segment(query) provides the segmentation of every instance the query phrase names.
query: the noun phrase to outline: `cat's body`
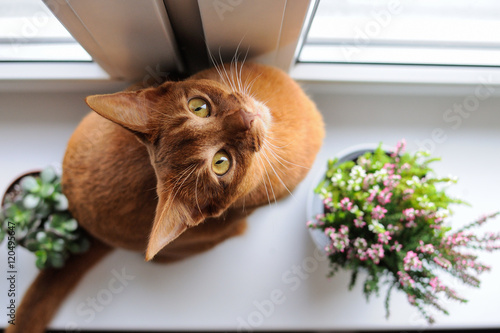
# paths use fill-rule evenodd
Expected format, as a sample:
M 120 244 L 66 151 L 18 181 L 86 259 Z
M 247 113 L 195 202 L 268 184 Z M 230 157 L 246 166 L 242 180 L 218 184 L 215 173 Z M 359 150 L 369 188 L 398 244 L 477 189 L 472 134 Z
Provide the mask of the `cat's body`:
M 255 208 L 285 197 L 305 177 L 321 145 L 324 133 L 321 115 L 296 83 L 282 71 L 262 65 L 247 64 L 204 71 L 184 81 L 171 83 L 147 90 L 111 95 L 102 95 L 86 100 L 94 111 L 81 122 L 69 142 L 63 165 L 63 190 L 69 200 L 71 212 L 85 230 L 95 238 L 98 259 L 112 248 L 118 247 L 146 253 L 146 258 L 162 262 L 178 260 L 211 248 L 225 239 L 242 233 L 246 226 L 246 218 Z M 43 288 L 58 288 L 48 285 L 50 278 L 37 278 L 30 292 L 34 294 L 23 300 L 19 321 L 37 317 L 36 310 L 28 309 L 34 298 L 44 299 L 37 290 Z M 59 272 L 40 273 L 56 276 L 74 274 L 65 270 Z M 34 333 L 47 323 L 24 327 Z M 93 262 L 92 249 L 86 262 L 89 267 Z M 75 285 L 80 276 L 66 279 Z M 31 320 L 48 321 L 51 316 L 42 318 Z M 53 300 L 53 307 L 57 307 L 57 300 Z

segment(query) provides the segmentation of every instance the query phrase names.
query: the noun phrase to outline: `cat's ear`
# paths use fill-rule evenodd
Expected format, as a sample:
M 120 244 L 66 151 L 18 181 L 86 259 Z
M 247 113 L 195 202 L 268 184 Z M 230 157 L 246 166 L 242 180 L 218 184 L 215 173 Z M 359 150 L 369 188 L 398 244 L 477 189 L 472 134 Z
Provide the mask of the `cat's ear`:
M 102 116 L 136 133 L 148 134 L 149 130 L 148 126 L 151 116 L 151 107 L 150 103 L 143 89 L 138 91 L 122 92 L 112 94 L 98 95 L 94 95 L 86 97 L 86 102 L 91 109 Z
M 171 194 L 164 194 L 160 193 L 155 217 L 146 252 L 146 260 L 148 261 L 152 259 L 161 249 L 181 235 L 189 227 L 199 224 L 203 220 L 203 216 L 186 204 L 177 199 L 173 198 Z

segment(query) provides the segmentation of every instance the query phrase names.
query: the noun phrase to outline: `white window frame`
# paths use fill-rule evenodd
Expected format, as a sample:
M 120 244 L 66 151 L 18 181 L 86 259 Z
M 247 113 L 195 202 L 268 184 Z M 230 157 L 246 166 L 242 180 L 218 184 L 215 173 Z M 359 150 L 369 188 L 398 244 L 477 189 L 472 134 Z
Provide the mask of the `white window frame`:
M 348 87 L 378 90 L 384 85 L 390 88 L 406 86 L 412 89 L 433 89 L 439 86 L 444 87 L 450 91 L 456 88 L 481 84 L 481 80 L 493 85 L 500 85 L 500 69 L 495 67 L 386 65 L 358 64 L 295 63 L 318 0 L 273 0 L 274 6 L 266 8 L 277 12 L 249 17 L 250 9 L 259 3 L 268 4 L 268 0 L 224 0 L 216 1 L 194 0 L 184 0 L 200 10 L 205 42 L 212 53 L 217 54 L 222 42 L 227 49 L 235 50 L 239 44 L 242 55 L 249 45 L 257 53 L 252 55 L 256 60 L 276 66 L 290 72 L 292 77 L 311 86 Z M 131 50 L 127 46 L 131 38 L 140 44 L 142 36 L 127 36 L 127 29 L 132 26 L 142 26 L 143 19 L 133 11 L 126 17 L 113 21 L 114 29 L 107 29 L 101 17 L 110 14 L 105 11 L 96 14 L 95 8 L 102 0 L 44 0 L 75 37 L 92 55 L 97 63 L 0 63 L 0 90 L 31 89 L 37 90 L 58 89 L 91 89 L 99 82 L 101 86 L 120 87 L 163 69 L 168 70 L 182 69 L 184 65 L 174 37 L 168 16 L 164 12 L 164 2 L 160 0 L 141 0 L 142 13 L 157 13 L 149 21 L 148 29 L 155 32 L 155 43 Z M 242 39 L 241 32 L 264 26 L 271 38 L 264 43 L 256 36 L 247 35 Z M 134 6 L 134 0 L 108 0 L 107 11 L 113 10 L 117 6 Z M 265 25 L 266 18 L 280 17 L 281 24 Z M 111 38 L 115 38 L 115 44 L 111 49 L 107 43 Z M 230 25 L 239 27 L 236 33 Z M 223 7 L 214 7 L 218 2 Z

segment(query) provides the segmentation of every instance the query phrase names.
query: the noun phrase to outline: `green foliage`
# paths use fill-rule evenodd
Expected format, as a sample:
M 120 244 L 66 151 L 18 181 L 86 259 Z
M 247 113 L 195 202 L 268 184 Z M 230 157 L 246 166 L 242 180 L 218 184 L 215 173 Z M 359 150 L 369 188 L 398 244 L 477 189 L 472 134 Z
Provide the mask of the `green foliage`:
M 51 267 L 58 268 L 62 267 L 71 253 L 75 254 L 84 252 L 88 249 L 90 244 L 84 233 L 79 229 L 77 221 L 71 216 L 68 210 L 68 201 L 62 192 L 60 178 L 52 167 L 48 167 L 36 176 L 24 176 L 5 197 L 5 201 L 0 212 L 0 243 L 8 235 L 9 241 L 15 241 L 15 245 L 20 245 L 35 253 L 36 257 L 36 264 L 39 269 Z
M 430 164 L 439 160 L 421 151 L 415 154 L 403 153 L 405 142 L 400 142 L 393 153 L 388 153 L 380 146 L 373 152 L 366 153 L 355 160 L 339 164 L 337 159 L 329 160 L 326 175 L 314 191 L 323 199 L 324 212 L 308 223 L 308 227 L 322 230 L 330 239 L 330 244 L 324 249 L 328 254 L 332 269 L 330 277 L 340 268 L 353 270 L 349 289 L 356 283 L 359 269 L 367 272 L 368 276 L 364 283 L 363 290 L 367 298 L 379 292 L 379 286 L 382 282 L 391 284 L 385 302 L 388 315 L 391 290 L 398 289 L 406 293 L 411 304 L 418 308 L 429 322 L 434 321 L 426 309 L 430 306 L 447 313 L 438 302 L 438 295 L 465 302 L 455 291 L 444 285 L 438 277 L 435 271 L 444 271 L 470 286 L 479 287 L 477 275 L 491 268 L 476 261 L 478 256 L 463 252 L 464 249 L 495 250 L 500 249 L 500 233 L 490 233 L 479 237 L 469 231 L 500 213 L 495 213 L 481 218 L 454 232 L 444 223 L 451 214 L 450 205 L 467 204 L 446 194 L 447 185 L 455 183 L 456 179 L 435 177 Z

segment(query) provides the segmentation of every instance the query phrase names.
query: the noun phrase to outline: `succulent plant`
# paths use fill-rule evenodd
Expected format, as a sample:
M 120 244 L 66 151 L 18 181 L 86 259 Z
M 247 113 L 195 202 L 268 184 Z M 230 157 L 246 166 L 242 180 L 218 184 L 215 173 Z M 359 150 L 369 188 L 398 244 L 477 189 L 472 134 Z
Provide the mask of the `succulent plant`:
M 0 242 L 2 242 L 6 235 L 9 235 L 9 241 L 14 240 L 16 245 L 20 245 L 35 253 L 37 258 L 36 265 L 39 269 L 51 267 L 58 268 L 62 267 L 70 254 L 84 253 L 89 247 L 89 242 L 85 234 L 79 227 L 77 222 L 68 211 L 68 201 L 61 189 L 61 178 L 51 166 L 42 170 L 39 174 L 35 173 L 22 178 L 6 193 L 0 213 Z

